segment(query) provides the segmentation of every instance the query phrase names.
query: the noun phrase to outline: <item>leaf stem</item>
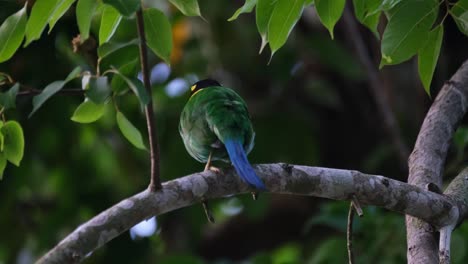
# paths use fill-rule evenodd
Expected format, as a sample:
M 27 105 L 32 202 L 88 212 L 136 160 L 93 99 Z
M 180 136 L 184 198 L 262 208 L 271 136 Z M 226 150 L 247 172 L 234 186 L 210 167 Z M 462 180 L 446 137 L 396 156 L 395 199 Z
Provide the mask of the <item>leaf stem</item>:
M 160 174 L 159 170 L 160 166 L 159 161 L 160 163 L 159 148 L 157 138 L 157 132 L 155 124 L 155 120 L 152 101 L 152 93 L 150 81 L 149 77 L 149 73 L 147 55 L 147 49 L 145 33 L 142 6 L 136 11 L 138 33 L 140 41 L 139 46 L 140 59 L 141 65 L 141 69 L 143 80 L 144 85 L 148 93 L 150 99 L 148 104 L 145 107 L 145 113 L 146 117 L 148 134 L 150 149 L 151 171 L 151 177 L 149 187 L 148 187 L 150 191 L 156 191 L 161 189 Z

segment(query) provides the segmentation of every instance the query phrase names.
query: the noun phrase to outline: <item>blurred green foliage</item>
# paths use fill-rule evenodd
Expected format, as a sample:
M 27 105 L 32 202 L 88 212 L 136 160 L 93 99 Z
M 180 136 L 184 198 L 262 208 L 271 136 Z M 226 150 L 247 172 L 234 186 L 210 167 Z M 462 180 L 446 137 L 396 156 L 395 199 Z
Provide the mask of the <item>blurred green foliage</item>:
M 198 163 L 187 154 L 178 133 L 179 114 L 189 96 L 186 91 L 173 96 L 168 88 L 178 79 L 185 83 L 185 90 L 196 78 L 215 77 L 226 86 L 232 87 L 247 100 L 256 132 L 256 145 L 249 158 L 252 163 L 269 163 L 280 162 L 361 170 L 405 180 L 406 170 L 395 166 L 398 157 L 393 153 L 366 82 L 367 77 L 351 49 L 348 34 L 339 20 L 334 30 L 335 41 L 330 40 L 329 32 L 318 23 L 319 19 L 308 6 L 283 48 L 278 50 L 268 66 L 269 57 L 267 53 L 257 54 L 261 41 L 256 28 L 255 14 L 243 14 L 234 22 L 226 21 L 242 5 L 242 1 L 202 1 L 200 8 L 204 19 L 184 16 L 166 1 L 148 1 L 144 5 L 161 9 L 169 17 L 172 29 L 171 71 L 167 79 L 152 84 L 161 153 L 161 175 L 165 181 L 202 170 L 204 165 Z M 19 96 L 16 109 L 6 110 L 6 118 L 20 121 L 26 138 L 26 146 L 21 167 L 8 167 L 0 184 L 0 263 L 30 263 L 82 223 L 122 199 L 146 188 L 149 180 L 149 166 L 148 153 L 133 147 L 119 132 L 113 105 L 105 105 L 102 118 L 92 124 L 78 124 L 70 120 L 77 106 L 83 102 L 83 97 L 55 95 L 29 119 L 32 106 L 30 96 Z M 217 223 L 213 225 L 208 224 L 199 205 L 174 211 L 158 218 L 159 232 L 149 238 L 132 240 L 127 232 L 91 254 L 86 263 L 345 263 L 347 258 L 346 247 L 346 222 L 348 203 L 314 198 L 261 194 L 259 201 L 252 201 L 249 196 L 231 197 L 212 202 Z M 90 39 L 80 45 L 77 52 L 73 51 L 72 40 L 79 32 L 73 5 L 49 34 L 19 50 L 11 60 L 0 64 L 0 71 L 7 73 L 22 84 L 41 90 L 55 80 L 63 80 L 77 65 L 91 72 L 96 68 L 97 48 L 100 20 L 95 17 L 91 20 Z M 406 253 L 404 217 L 375 207 L 365 208 L 365 217 L 355 220 L 354 245 L 357 263 L 404 263 Z M 396 113 L 407 145 L 412 146 L 428 104 L 414 69 L 414 60 L 404 64 L 383 70 L 384 89 Z M 434 93 L 468 55 L 466 38 L 461 35 L 453 21 L 447 21 L 441 66 L 436 71 L 433 86 Z M 113 65 L 126 74 L 138 73 L 138 48 L 133 44 L 121 47 L 100 62 L 100 67 L 107 68 Z M 467 163 L 466 146 L 467 130 L 466 123 L 455 135 L 455 143 L 448 159 L 448 175 L 453 176 Z M 121 96 L 116 99 L 120 111 L 145 135 L 145 122 L 138 99 L 134 96 Z M 468 224 L 463 224 L 454 232 L 453 263 L 467 263 L 466 246 L 468 242 Z M 123 17 L 112 38 L 116 42 L 136 38 L 136 26 L 134 17 Z M 10 0 L 0 3 L 0 22 L 23 7 L 24 2 Z M 372 32 L 362 29 L 375 62 L 381 58 L 373 53 L 379 46 Z M 81 88 L 80 80 L 71 80 L 66 88 Z M 116 91 L 125 82 L 121 80 L 111 84 Z M 151 66 L 161 61 L 150 53 Z

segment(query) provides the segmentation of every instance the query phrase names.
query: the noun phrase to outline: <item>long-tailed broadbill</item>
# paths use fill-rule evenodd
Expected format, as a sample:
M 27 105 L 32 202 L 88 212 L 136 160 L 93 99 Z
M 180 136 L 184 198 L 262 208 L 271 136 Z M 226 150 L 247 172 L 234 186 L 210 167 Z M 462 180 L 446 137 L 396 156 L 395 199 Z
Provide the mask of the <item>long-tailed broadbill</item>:
M 212 161 L 216 160 L 231 161 L 237 173 L 244 182 L 253 187 L 259 190 L 266 190 L 264 183 L 257 175 L 247 159 L 247 155 L 253 148 L 255 135 L 246 104 L 242 98 L 235 92 L 231 89 L 221 86 L 216 80 L 206 79 L 197 82 L 191 86 L 191 92 L 190 97 L 182 112 L 180 117 L 179 130 L 188 153 L 199 162 L 206 163 L 205 169 L 209 169 Z

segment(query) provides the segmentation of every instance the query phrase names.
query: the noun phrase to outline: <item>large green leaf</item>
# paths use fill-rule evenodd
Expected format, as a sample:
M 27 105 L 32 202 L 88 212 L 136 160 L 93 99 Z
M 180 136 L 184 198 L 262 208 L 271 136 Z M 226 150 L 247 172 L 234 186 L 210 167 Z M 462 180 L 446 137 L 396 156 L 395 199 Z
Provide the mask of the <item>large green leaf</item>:
M 26 4 L 21 10 L 10 16 L 4 21 L 0 27 L 0 62 L 6 61 L 12 57 L 21 44 L 23 40 L 25 32 L 27 20 Z
M 170 58 L 172 47 L 172 32 L 170 23 L 166 16 L 162 12 L 157 9 L 153 8 L 148 9 L 144 10 L 144 14 L 145 32 L 146 37 L 148 46 L 153 52 L 167 63 L 170 64 Z
M 74 112 L 73 116 L 71 118 L 72 121 L 79 123 L 91 123 L 96 121 L 102 117 L 104 113 L 105 109 L 105 104 L 97 104 L 90 100 L 86 100 L 78 106 Z
M 146 106 L 149 103 L 150 99 L 148 94 L 142 82 L 136 78 L 129 78 L 117 70 L 115 69 L 112 71 L 125 81 L 128 86 L 135 94 L 139 100 L 142 106 Z
M 264 48 L 268 42 L 268 27 L 271 17 L 272 14 L 276 4 L 277 0 L 257 0 L 256 13 L 256 25 L 262 41 L 259 53 L 261 53 Z
M 323 25 L 327 28 L 330 33 L 332 40 L 334 37 L 334 27 L 337 22 L 341 16 L 343 12 L 345 4 L 345 0 L 316 0 L 315 5 L 319 18 Z
M 138 129 L 127 119 L 123 113 L 119 112 L 117 112 L 116 117 L 117 123 L 120 130 L 126 139 L 136 147 L 140 149 L 146 149 L 145 145 L 144 145 L 142 136 Z
M 267 33 L 268 40 L 271 50 L 271 57 L 273 57 L 274 53 L 280 48 L 284 45 L 289 35 L 297 22 L 301 16 L 304 6 L 304 0 L 278 0 L 271 16 L 268 28 L 268 35 Z
M 136 58 L 135 59 L 118 68 L 118 71 L 123 75 L 129 77 L 136 77 L 138 72 L 139 67 L 139 60 L 140 59 Z M 126 81 L 119 75 L 118 76 L 117 74 L 113 76 L 111 83 L 112 90 L 118 95 L 125 93 L 129 88 Z
M 78 2 L 76 8 L 76 14 L 77 22 L 80 33 L 80 39 L 82 43 L 87 39 L 88 39 L 90 30 L 91 24 L 92 19 L 97 6 L 98 6 L 98 1 L 94 0 L 78 0 Z
M 24 138 L 23 131 L 20 124 L 15 121 L 6 121 L 0 129 L 0 130 L 4 137 L 4 142 L 3 153 L 6 159 L 18 167 L 23 157 L 24 149 Z
M 189 16 L 201 16 L 200 10 L 199 8 L 198 1 L 196 0 L 169 0 L 172 4 L 178 8 L 184 15 Z
M 418 55 L 418 65 L 419 75 L 423 84 L 425 90 L 430 96 L 430 86 L 435 68 L 437 63 L 441 47 L 444 31 L 443 26 L 439 25 L 434 29 L 430 32 L 427 40 L 425 46 L 419 50 Z
M 106 4 L 112 5 L 115 9 L 117 9 L 120 14 L 127 17 L 130 16 L 135 13 L 140 6 L 140 0 L 104 0 L 102 1 Z
M 39 39 L 44 29 L 55 10 L 60 0 L 37 0 L 34 4 L 29 18 L 27 23 L 25 32 L 26 36 L 26 41 L 24 46 L 26 46 L 34 40 Z
M 382 40 L 382 59 L 380 65 L 381 68 L 385 65 L 398 64 L 411 58 L 426 42 L 430 30 L 437 16 L 439 6 L 437 2 L 432 0 L 422 1 L 412 0 L 402 1 L 402 2 L 395 7 L 395 11 L 391 12 L 390 20 L 384 32 Z
M 378 34 L 377 27 L 380 19 L 381 11 L 379 9 L 381 4 L 381 0 L 353 0 L 354 10 L 356 17 L 360 23 L 364 25 L 368 28 L 374 33 L 376 37 L 379 37 L 379 32 Z
M 102 15 L 99 33 L 99 44 L 101 45 L 109 40 L 115 32 L 122 18 L 122 16 L 116 9 L 109 5 L 105 5 L 104 8 Z
M 4 110 L 12 108 L 16 108 L 15 107 L 16 96 L 19 90 L 20 85 L 21 84 L 17 83 L 6 92 L 0 93 L 0 107 Z
M 59 81 L 55 81 L 46 86 L 42 92 L 38 95 L 33 98 L 33 109 L 29 116 L 30 117 L 52 96 L 62 89 L 68 82 L 79 76 L 81 72 L 81 68 L 77 67 L 69 74 L 65 80 Z
M 76 0 L 60 0 L 54 10 L 49 20 L 49 33 L 51 32 L 56 23 L 65 13 Z
M 111 92 L 110 84 L 109 84 L 107 76 L 97 77 L 91 76 L 88 82 L 88 86 L 86 90 L 86 96 L 92 101 L 97 104 L 101 104 L 105 102 L 108 98 L 110 96 Z
M 248 13 L 252 12 L 252 11 L 255 6 L 257 2 L 257 0 L 246 0 L 243 6 L 236 10 L 236 11 L 228 20 L 228 21 L 232 21 L 238 18 L 239 15 L 243 13 Z

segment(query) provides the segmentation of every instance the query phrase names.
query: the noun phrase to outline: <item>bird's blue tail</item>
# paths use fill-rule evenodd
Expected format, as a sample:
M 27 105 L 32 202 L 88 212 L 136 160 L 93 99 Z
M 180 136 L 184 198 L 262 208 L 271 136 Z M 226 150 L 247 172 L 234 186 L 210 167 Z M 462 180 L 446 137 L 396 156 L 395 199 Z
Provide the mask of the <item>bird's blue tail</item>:
M 267 190 L 262 180 L 258 177 L 247 159 L 246 154 L 240 141 L 236 140 L 228 139 L 230 140 L 225 140 L 224 144 L 225 146 L 231 161 L 233 164 L 238 174 L 242 179 L 246 183 L 260 190 Z

